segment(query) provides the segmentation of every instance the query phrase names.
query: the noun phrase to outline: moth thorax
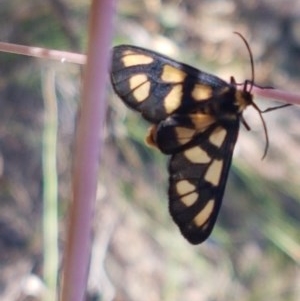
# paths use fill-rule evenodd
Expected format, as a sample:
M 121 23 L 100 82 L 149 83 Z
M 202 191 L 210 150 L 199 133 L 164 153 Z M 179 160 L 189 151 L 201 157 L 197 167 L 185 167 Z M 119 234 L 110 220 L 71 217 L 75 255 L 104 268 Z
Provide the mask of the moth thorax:
M 238 111 L 241 112 L 244 110 L 245 110 L 245 108 L 253 103 L 253 98 L 252 94 L 247 91 L 243 91 L 237 90 L 235 94 L 235 105 L 238 107 Z

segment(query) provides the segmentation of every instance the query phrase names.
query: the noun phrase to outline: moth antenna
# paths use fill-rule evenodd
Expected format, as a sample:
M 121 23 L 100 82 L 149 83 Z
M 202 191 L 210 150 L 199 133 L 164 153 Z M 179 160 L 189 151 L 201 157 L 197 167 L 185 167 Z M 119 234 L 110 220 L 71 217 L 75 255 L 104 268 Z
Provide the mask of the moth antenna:
M 247 41 L 244 37 L 243 35 L 238 32 L 234 32 L 234 34 L 237 34 L 243 41 L 246 46 L 247 49 L 249 54 L 251 67 L 251 85 L 249 90 L 249 94 L 250 93 L 254 84 L 254 78 L 255 80 L 254 73 L 254 61 L 253 57 L 252 52 L 249 45 Z M 245 84 L 246 86 L 246 81 Z
M 269 140 L 267 128 L 265 121 L 262 115 L 262 113 L 263 113 L 255 103 L 252 103 L 252 105 L 259 114 L 261 120 L 263 125 L 265 136 L 266 142 L 264 152 L 262 157 L 262 161 L 264 159 L 267 153 L 269 146 Z
M 250 88 L 248 92 L 250 93 L 254 85 L 255 74 L 254 71 L 254 61 L 253 57 L 252 52 L 248 43 L 244 36 L 238 32 L 233 32 L 236 34 L 241 38 L 246 46 L 247 49 L 249 54 L 251 67 L 251 75 Z M 269 140 L 267 128 L 265 121 L 262 115 L 262 113 L 264 113 L 272 110 L 261 111 L 259 107 L 253 102 L 252 101 L 252 105 L 259 114 L 261 120 L 263 125 L 265 136 L 266 142 L 264 152 L 262 157 L 262 161 L 264 159 L 267 153 L 269 146 Z M 249 80 L 246 80 L 244 84 L 244 90 L 246 90 Z

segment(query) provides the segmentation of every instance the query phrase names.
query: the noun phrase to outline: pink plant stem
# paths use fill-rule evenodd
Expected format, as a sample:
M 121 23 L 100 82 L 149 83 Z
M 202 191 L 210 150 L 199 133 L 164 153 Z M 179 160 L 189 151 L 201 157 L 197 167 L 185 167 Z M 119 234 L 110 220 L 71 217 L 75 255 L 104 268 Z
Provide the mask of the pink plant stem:
M 82 103 L 78 128 L 74 166 L 73 191 L 73 201 L 70 214 L 70 220 L 67 237 L 67 242 L 64 257 L 63 283 L 62 287 L 61 300 L 66 301 L 83 301 L 86 288 L 91 242 L 92 216 L 96 194 L 97 180 L 99 157 L 101 157 L 103 130 L 106 112 L 105 93 L 106 82 L 109 68 L 110 56 L 110 49 L 112 34 L 112 29 L 113 1 L 109 0 L 93 0 L 90 11 L 89 38 L 87 57 L 87 63 L 84 76 L 82 99 Z
M 58 60 L 62 62 L 70 62 L 80 64 L 85 64 L 86 62 L 86 55 L 75 53 L 44 48 L 29 46 L 22 45 L 10 43 L 0 42 L 0 51 L 5 52 L 23 55 L 34 57 L 47 59 Z
M 264 89 L 254 86 L 253 86 L 252 90 L 253 94 L 267 98 L 276 100 L 284 102 L 291 104 L 300 105 L 300 95 L 299 93 L 283 91 L 284 90 L 272 89 Z

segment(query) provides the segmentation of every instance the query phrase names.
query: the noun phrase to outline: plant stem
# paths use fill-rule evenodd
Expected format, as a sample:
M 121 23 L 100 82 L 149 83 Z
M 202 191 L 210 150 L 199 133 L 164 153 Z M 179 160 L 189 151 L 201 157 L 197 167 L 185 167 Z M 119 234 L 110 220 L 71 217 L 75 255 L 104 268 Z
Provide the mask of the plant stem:
M 87 56 L 87 63 L 84 76 L 81 109 L 78 127 L 74 163 L 73 192 L 73 201 L 70 212 L 70 218 L 65 252 L 64 255 L 64 267 L 61 300 L 66 301 L 80 301 L 84 300 L 88 270 L 91 244 L 92 215 L 96 194 L 98 167 L 99 159 L 101 156 L 103 137 L 103 129 L 106 113 L 105 89 L 110 59 L 110 48 L 112 36 L 112 29 L 113 1 L 109 0 L 93 0 L 90 11 L 89 36 L 89 40 Z

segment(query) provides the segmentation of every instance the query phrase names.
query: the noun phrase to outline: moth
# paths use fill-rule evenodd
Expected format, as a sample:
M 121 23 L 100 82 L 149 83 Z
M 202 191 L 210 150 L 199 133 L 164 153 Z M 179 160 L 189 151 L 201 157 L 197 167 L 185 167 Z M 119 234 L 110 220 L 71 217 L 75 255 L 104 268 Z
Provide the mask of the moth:
M 215 76 L 174 60 L 161 54 L 139 47 L 127 45 L 115 46 L 112 52 L 111 81 L 114 90 L 126 105 L 138 112 L 148 121 L 152 124 L 148 133 L 146 140 L 149 144 L 156 147 L 163 153 L 170 156 L 168 167 L 169 177 L 169 186 L 168 193 L 170 214 L 185 238 L 192 244 L 198 244 L 206 240 L 211 233 L 219 212 L 232 159 L 234 147 L 236 143 L 241 122 L 249 129 L 243 117 L 243 111 L 249 106 L 253 106 L 261 115 L 262 111 L 255 105 L 251 91 L 253 81 L 246 80 L 240 90 L 232 76 L 229 83 Z M 253 62 L 252 55 L 245 39 L 241 36 L 249 50 L 252 66 Z M 267 140 L 265 154 L 268 146 L 268 141 L 265 123 L 262 118 Z

